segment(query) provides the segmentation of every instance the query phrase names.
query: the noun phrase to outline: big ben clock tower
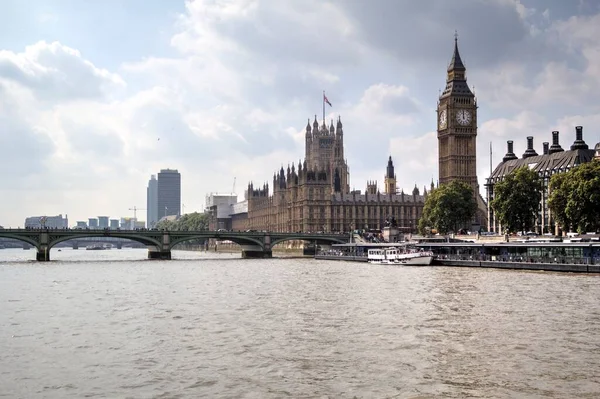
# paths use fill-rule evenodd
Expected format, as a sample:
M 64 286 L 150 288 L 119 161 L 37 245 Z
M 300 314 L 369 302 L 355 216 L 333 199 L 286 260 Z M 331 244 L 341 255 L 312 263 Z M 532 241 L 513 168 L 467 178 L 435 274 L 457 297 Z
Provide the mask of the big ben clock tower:
M 447 70 L 446 86 L 439 99 L 437 110 L 437 128 L 439 159 L 439 183 L 443 184 L 456 180 L 464 181 L 472 186 L 476 197 L 480 197 L 476 170 L 477 105 L 476 98 L 468 86 L 466 78 L 466 70 L 459 53 L 457 41 L 457 35 L 455 35 L 454 53 Z

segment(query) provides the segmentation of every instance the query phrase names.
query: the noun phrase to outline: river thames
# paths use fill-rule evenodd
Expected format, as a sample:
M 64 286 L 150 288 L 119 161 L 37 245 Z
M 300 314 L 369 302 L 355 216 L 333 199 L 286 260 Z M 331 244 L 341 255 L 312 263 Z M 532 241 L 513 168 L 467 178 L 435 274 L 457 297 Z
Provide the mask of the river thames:
M 133 249 L 98 251 L 52 249 L 52 262 L 36 263 L 34 250 L 0 249 L 0 398 L 284 398 L 597 398 L 600 392 L 600 277 L 596 275 L 466 268 L 390 266 L 296 258 L 242 261 L 240 255 L 175 251 L 173 261 L 147 261 L 145 250 Z

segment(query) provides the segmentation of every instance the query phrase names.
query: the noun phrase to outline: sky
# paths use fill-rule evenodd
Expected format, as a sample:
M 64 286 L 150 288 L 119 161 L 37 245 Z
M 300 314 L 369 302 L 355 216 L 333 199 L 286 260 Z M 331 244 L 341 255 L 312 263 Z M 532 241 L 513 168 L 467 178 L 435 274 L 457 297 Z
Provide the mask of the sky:
M 492 163 L 495 168 L 506 152 L 506 140 L 513 140 L 517 156 L 525 152 L 527 136 L 533 136 L 535 149 L 541 154 L 543 141 L 551 141 L 551 132 L 558 129 L 563 149 L 573 144 L 577 124 L 583 126 L 584 138 L 591 147 L 600 140 L 600 0 L 371 0 L 311 0 L 295 1 L 251 0 L 103 0 L 0 0 L 0 226 L 22 226 L 27 216 L 68 214 L 70 224 L 100 215 L 116 218 L 133 216 L 132 207 L 146 208 L 146 187 L 150 176 L 165 168 L 178 169 L 182 176 L 182 200 L 185 212 L 202 211 L 207 193 L 237 193 L 241 200 L 249 182 L 271 184 L 274 172 L 304 158 L 304 130 L 308 119 L 321 118 L 323 89 L 332 105 L 326 109 L 326 120 L 342 118 L 351 189 L 365 190 L 367 180 L 377 180 L 381 189 L 389 155 L 394 160 L 399 189 L 423 188 L 438 180 L 435 107 L 452 54 L 455 30 L 469 85 L 474 88 L 478 103 L 477 172 L 482 191 Z M 138 211 L 138 219 L 145 219 L 145 211 Z

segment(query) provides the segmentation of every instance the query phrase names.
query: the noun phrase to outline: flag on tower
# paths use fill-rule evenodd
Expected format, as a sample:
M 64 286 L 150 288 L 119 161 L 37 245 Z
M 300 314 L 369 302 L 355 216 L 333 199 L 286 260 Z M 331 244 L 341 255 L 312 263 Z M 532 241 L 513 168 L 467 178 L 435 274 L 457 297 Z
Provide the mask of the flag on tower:
M 323 98 L 324 102 L 328 104 L 331 108 L 332 105 L 326 96 L 324 92 L 323 94 Z

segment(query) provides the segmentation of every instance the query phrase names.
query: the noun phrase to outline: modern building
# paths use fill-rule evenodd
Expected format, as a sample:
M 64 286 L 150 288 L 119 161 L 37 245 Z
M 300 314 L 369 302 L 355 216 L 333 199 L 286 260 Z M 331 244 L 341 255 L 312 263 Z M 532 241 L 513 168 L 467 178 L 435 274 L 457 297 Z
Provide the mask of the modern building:
M 248 220 L 248 202 L 247 197 L 245 200 L 237 203 L 230 206 L 231 209 L 230 214 L 231 222 L 231 226 L 227 229 L 231 229 L 237 231 L 245 231 L 249 229 Z
M 97 229 L 99 225 L 98 220 L 97 218 L 89 218 L 88 221 L 88 227 L 91 229 Z
M 63 219 L 62 214 L 55 216 L 39 216 L 29 217 L 25 219 L 25 228 L 57 228 L 61 229 L 64 228 L 68 228 L 68 219 L 66 214 Z
M 225 194 L 211 193 L 206 196 L 205 202 L 206 210 L 209 214 L 209 230 L 227 229 L 228 230 L 232 229 L 232 219 L 231 215 L 232 209 L 231 207 L 237 203 L 237 194 Z
M 382 193 L 376 181 L 367 181 L 364 195 L 360 190 L 350 191 L 349 169 L 344 156 L 344 133 L 341 118 L 327 127 L 324 120 L 320 126 L 315 117 L 313 124 L 307 123 L 305 135 L 305 161 L 274 173 L 272 187 L 265 183 L 257 187 L 251 182 L 248 187 L 247 218 L 246 226 L 250 229 L 277 231 L 337 231 L 344 232 L 357 229 L 381 229 L 393 218 L 402 233 L 415 231 L 427 196 L 427 187 L 422 192 L 415 186 L 411 194 L 405 194 L 403 190 L 398 191 L 392 156 L 388 158 Z M 477 102 L 466 81 L 466 69 L 459 53 L 457 42 L 455 38 L 453 57 L 447 69 L 446 88 L 439 98 L 437 114 L 440 177 L 439 184 L 456 180 L 465 181 L 473 187 L 477 199 L 479 211 L 474 223 L 476 228 L 485 220 L 487 206 L 479 193 L 476 170 Z M 243 225 L 241 217 L 232 222 L 233 230 Z
M 103 229 L 109 228 L 109 217 L 107 216 L 98 216 L 98 228 Z
M 159 220 L 158 205 L 158 182 L 155 175 L 151 175 L 151 178 L 148 183 L 147 192 L 147 227 L 152 229 Z
M 157 205 L 158 217 L 159 219 L 165 216 L 174 215 L 180 216 L 181 212 L 181 175 L 177 170 L 163 169 L 158 173 L 157 186 Z
M 566 172 L 579 165 L 593 160 L 597 150 L 590 149 L 583 139 L 583 126 L 575 126 L 575 140 L 568 150 L 564 150 L 559 143 L 559 131 L 552 131 L 552 145 L 548 142 L 544 142 L 541 156 L 535 150 L 532 136 L 527 137 L 527 149 L 520 159 L 513 153 L 513 141 L 507 141 L 507 152 L 502 161 L 495 169 L 487 180 L 486 187 L 488 205 L 494 199 L 494 186 L 501 181 L 509 174 L 517 168 L 525 166 L 537 172 L 542 182 L 542 196 L 537 217 L 537 233 L 546 233 L 559 234 L 559 228 L 548 206 L 549 190 L 549 182 L 553 175 Z M 503 229 L 496 217 L 492 208 L 488 206 L 488 230 L 493 232 L 504 233 Z M 600 142 L 595 147 L 600 150 Z
M 126 230 L 132 230 L 136 228 L 136 224 L 137 220 L 136 218 L 128 217 L 122 217 L 120 220 L 120 228 Z
M 117 219 L 110 219 L 110 229 L 114 230 L 119 228 L 119 220 Z
M 85 229 L 89 226 L 87 226 L 87 222 L 83 221 L 77 221 L 76 224 L 76 228 L 79 229 Z

